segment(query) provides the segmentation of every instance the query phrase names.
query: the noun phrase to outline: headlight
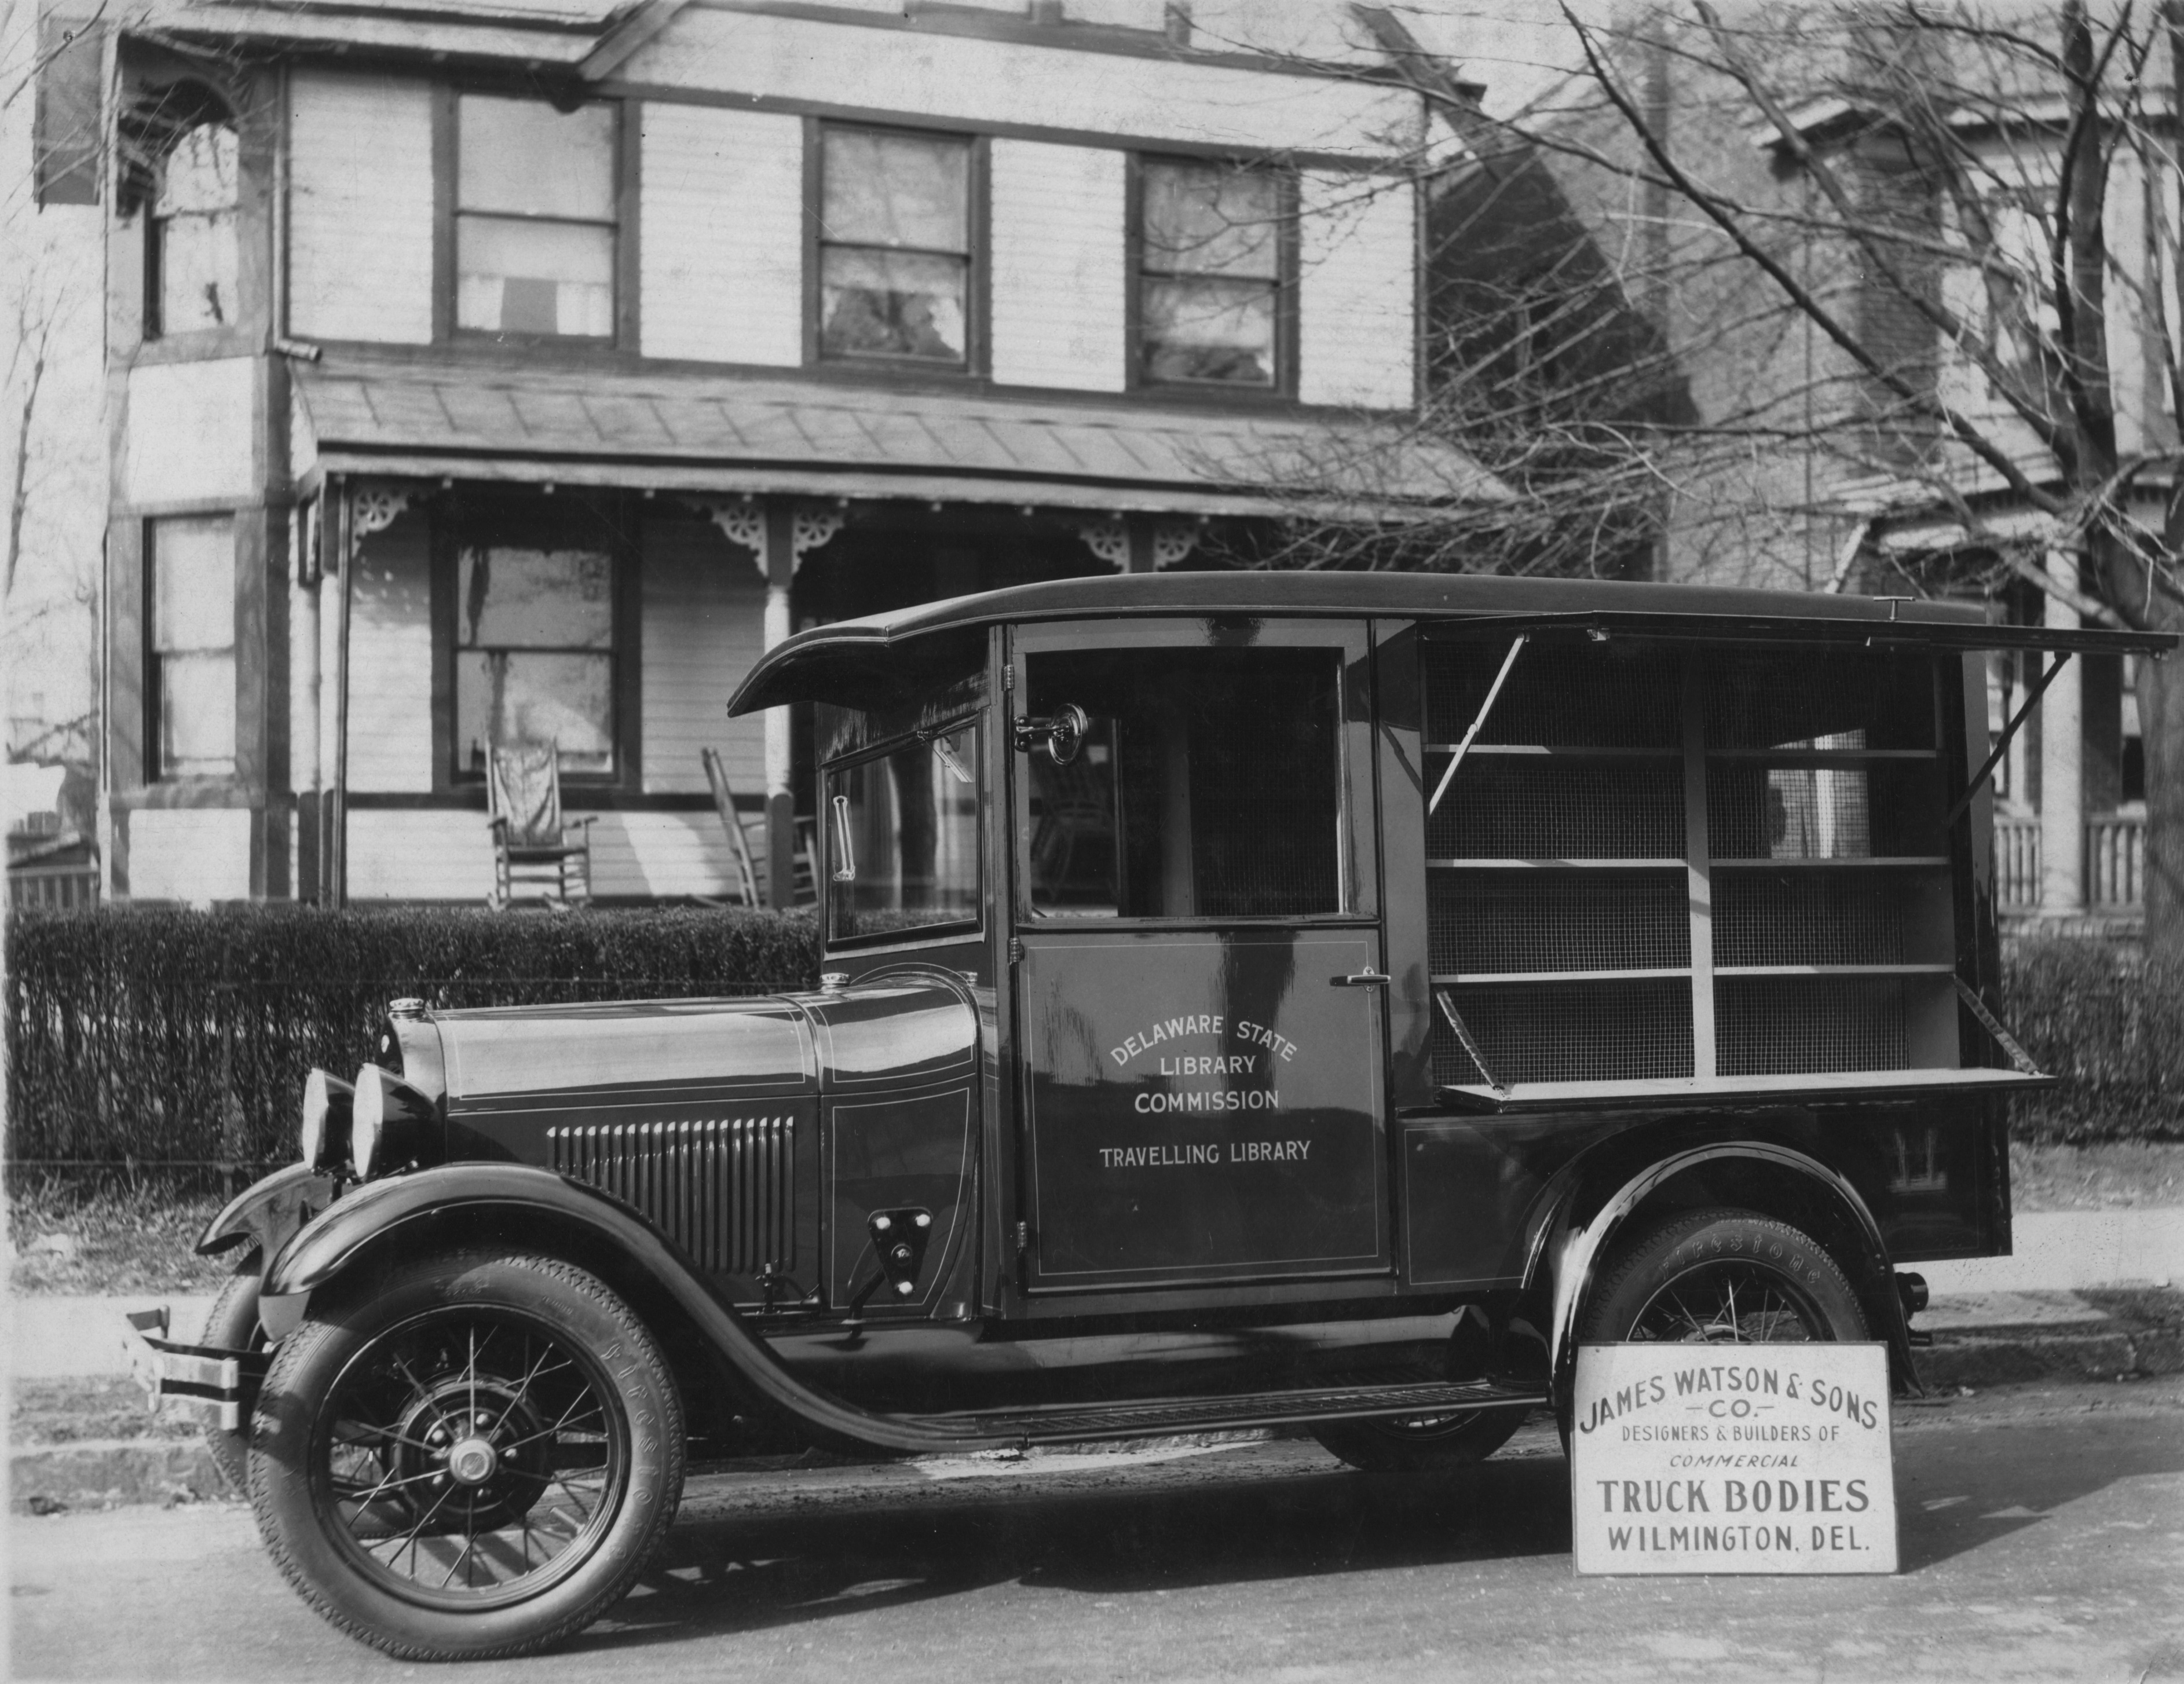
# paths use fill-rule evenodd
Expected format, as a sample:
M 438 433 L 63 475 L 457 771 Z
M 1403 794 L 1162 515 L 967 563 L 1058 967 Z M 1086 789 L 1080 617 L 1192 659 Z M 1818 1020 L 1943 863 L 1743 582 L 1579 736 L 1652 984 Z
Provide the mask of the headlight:
M 304 1090 L 299 1141 L 302 1161 L 315 1168 L 338 1167 L 347 1157 L 350 1146 L 351 1119 L 354 1090 L 351 1085 L 333 1078 L 322 1069 L 314 1068 L 308 1075 Z
M 433 1102 L 421 1092 L 376 1065 L 364 1065 L 358 1075 L 352 1112 L 352 1156 L 358 1178 L 367 1180 L 393 1165 L 422 1156 L 430 1145 L 429 1127 L 435 1121 Z

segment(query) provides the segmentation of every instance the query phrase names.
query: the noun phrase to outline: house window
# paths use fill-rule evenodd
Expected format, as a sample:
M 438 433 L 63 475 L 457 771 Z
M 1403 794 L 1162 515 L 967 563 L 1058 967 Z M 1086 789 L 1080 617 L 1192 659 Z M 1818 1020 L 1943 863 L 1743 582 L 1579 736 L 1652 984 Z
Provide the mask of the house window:
M 615 771 L 614 559 L 604 550 L 477 544 L 459 552 L 457 613 L 454 676 L 458 770 L 482 776 L 492 745 L 526 742 L 554 744 L 565 773 L 610 776 Z
M 460 328 L 513 336 L 611 339 L 615 330 L 616 111 L 611 105 L 593 104 L 566 114 L 535 101 L 466 94 L 458 97 L 455 221 L 455 325 Z
M 969 287 L 971 147 L 965 140 L 829 127 L 823 134 L 819 243 L 819 343 L 822 354 L 961 366 L 967 360 Z
M 153 777 L 169 778 L 232 775 L 236 755 L 235 585 L 234 523 L 230 516 L 153 520 L 147 527 L 150 641 L 148 693 L 153 705 Z
M 1205 163 L 1146 160 L 1141 167 L 1139 310 L 1142 378 L 1148 382 L 1272 388 L 1277 384 L 1283 181 L 1276 171 Z
M 181 131 L 161 163 L 150 223 L 149 334 L 170 335 L 229 327 L 237 321 L 239 149 L 237 129 L 226 120 L 206 120 Z

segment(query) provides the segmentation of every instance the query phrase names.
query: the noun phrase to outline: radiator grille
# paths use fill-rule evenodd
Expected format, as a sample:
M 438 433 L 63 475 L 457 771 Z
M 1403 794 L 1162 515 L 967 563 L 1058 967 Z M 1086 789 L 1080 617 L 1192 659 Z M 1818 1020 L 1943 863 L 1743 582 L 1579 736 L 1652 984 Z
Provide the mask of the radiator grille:
M 1691 984 L 1680 979 L 1672 981 L 1451 986 L 1448 992 L 1496 1078 L 1505 1083 L 1689 1078 L 1693 1071 Z M 1476 1085 L 1482 1078 L 1451 1028 L 1437 1012 L 1432 1054 L 1436 1080 L 1445 1085 Z
M 550 1166 L 561 1174 L 587 1181 L 636 1207 L 711 1273 L 755 1276 L 770 1262 L 785 1270 L 795 1268 L 794 1118 L 778 1117 L 563 1127 L 549 1129 Z
M 1544 646 L 1535 641 L 1520 654 L 1477 740 L 1484 744 L 1602 747 L 1676 747 L 1681 740 L 1680 669 L 1674 655 L 1622 645 L 1602 649 Z M 1428 646 L 1423 661 L 1427 688 L 1427 733 L 1430 741 L 1451 744 L 1470 728 L 1507 653 L 1507 644 Z
M 1716 984 L 1717 1062 L 1723 1075 L 1811 1073 L 1903 1069 L 1909 1066 L 1907 1027 L 1907 984 L 1900 978 L 1799 978 L 1796 979 L 1722 979 Z
M 1682 967 L 1690 962 L 1689 897 L 1685 875 L 1680 871 L 1614 871 L 1607 873 L 1434 872 L 1429 880 L 1430 964 L 1435 973 L 1478 973 Z
M 1574 765 L 1568 763 L 1506 764 L 1477 758 L 1467 760 L 1428 827 L 1429 854 L 1441 857 L 1599 858 L 1683 857 L 1685 848 L 1682 766 L 1674 760 Z

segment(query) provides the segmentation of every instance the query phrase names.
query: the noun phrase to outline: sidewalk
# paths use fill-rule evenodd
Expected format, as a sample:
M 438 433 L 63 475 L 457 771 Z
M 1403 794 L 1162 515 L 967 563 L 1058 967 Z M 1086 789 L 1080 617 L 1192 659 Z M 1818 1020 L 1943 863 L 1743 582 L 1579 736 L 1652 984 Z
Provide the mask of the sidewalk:
M 2013 1225 L 2017 1251 L 2009 1257 L 1915 1265 L 1934 1295 L 1913 1325 L 1933 1341 L 1916 1352 L 1919 1371 L 1931 1398 L 2038 1380 L 2115 1380 L 2184 1371 L 2184 1209 L 2124 1210 L 2020 1215 Z M 10 1508 L 86 1508 L 219 1497 L 225 1488 L 194 1429 L 143 1410 L 129 1375 L 120 1333 L 124 1311 L 167 1302 L 177 1338 L 190 1339 L 201 1330 L 211 1297 L 148 1293 L 108 1297 L 14 1298 L 6 1365 L 16 1386 L 10 1431 Z

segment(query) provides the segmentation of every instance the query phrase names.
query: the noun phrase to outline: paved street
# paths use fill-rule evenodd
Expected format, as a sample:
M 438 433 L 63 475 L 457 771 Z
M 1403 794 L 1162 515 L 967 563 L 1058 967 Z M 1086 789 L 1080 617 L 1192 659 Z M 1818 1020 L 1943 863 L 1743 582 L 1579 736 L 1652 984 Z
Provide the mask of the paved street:
M 546 1659 L 464 1670 L 465 1679 L 588 1680 L 611 1673 L 649 1679 L 1080 1679 L 1569 1677 L 2184 1679 L 2184 1380 L 1986 1394 L 1897 1416 L 1903 1573 L 1895 1580 L 1574 1580 L 1570 1568 L 1563 1462 L 1551 1434 L 1535 1427 L 1475 1475 L 1451 1480 L 1376 1480 L 1344 1470 L 1308 1442 L 1283 1441 L 1222 1448 L 711 1476 L 694 1481 L 667 1557 L 614 1620 Z M 13 1674 L 21 1677 L 371 1680 L 412 1672 L 337 1636 L 304 1609 L 261 1556 L 247 1511 L 223 1504 L 17 1520 L 12 1526 Z

